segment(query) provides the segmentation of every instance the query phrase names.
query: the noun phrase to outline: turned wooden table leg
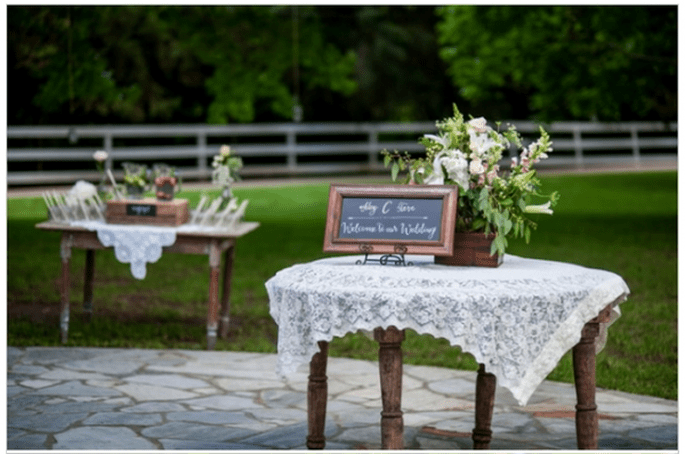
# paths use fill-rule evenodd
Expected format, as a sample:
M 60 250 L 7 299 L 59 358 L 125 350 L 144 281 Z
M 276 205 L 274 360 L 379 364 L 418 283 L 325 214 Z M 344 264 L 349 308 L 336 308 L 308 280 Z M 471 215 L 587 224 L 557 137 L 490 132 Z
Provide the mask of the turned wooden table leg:
M 217 340 L 218 324 L 219 289 L 220 261 L 220 251 L 217 241 L 211 241 L 209 248 L 209 262 L 210 266 L 209 293 L 207 324 L 207 350 L 213 350 Z
M 377 327 L 374 332 L 374 338 L 379 344 L 379 359 L 380 379 L 383 410 L 381 414 L 381 441 L 382 449 L 392 449 L 399 450 L 403 449 L 403 414 L 401 410 L 402 376 L 403 371 L 401 343 L 404 339 L 404 331 L 392 326 L 385 330 Z
M 599 323 L 593 320 L 585 324 L 582 333 L 580 342 L 573 349 L 573 359 L 575 386 L 577 399 L 576 412 L 576 432 L 578 449 L 598 449 L 598 420 L 597 407 L 595 402 L 596 380 L 595 339 L 599 333 Z
M 61 267 L 60 292 L 60 337 L 63 344 L 67 342 L 68 337 L 70 310 L 70 303 L 69 299 L 70 293 L 70 269 L 71 249 L 73 242 L 73 236 L 63 231 L 60 247 Z
M 227 338 L 230 318 L 229 319 L 230 307 L 230 298 L 232 274 L 235 251 L 235 246 L 231 246 L 225 251 L 224 266 L 223 284 L 221 304 L 220 335 L 221 338 Z
M 83 302 L 83 309 L 85 320 L 90 321 L 92 317 L 93 307 L 92 309 L 93 295 L 94 267 L 95 257 L 94 259 L 95 251 L 91 249 L 86 250 L 84 279 Z
M 496 379 L 495 375 L 486 372 L 484 364 L 480 364 L 477 377 L 476 388 L 475 427 L 472 434 L 473 445 L 474 449 L 489 449 L 492 436 L 491 424 L 494 406 L 494 400 L 496 385 Z
M 310 363 L 310 375 L 309 375 L 307 400 L 308 410 L 308 433 L 306 445 L 308 449 L 323 449 L 325 446 L 325 424 L 327 397 L 327 381 L 326 370 L 328 354 L 328 342 L 318 342 L 320 352 L 314 355 Z

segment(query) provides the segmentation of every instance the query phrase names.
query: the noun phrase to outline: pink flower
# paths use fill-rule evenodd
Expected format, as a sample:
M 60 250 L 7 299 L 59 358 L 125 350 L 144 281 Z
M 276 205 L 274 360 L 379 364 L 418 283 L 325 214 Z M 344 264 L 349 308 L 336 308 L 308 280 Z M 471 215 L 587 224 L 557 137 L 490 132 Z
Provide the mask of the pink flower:
M 486 175 L 488 183 L 491 184 L 493 181 L 497 176 L 499 169 L 499 165 L 496 165 L 492 167 L 492 168 Z
M 530 161 L 528 157 L 522 157 L 521 162 L 522 170 L 524 173 L 529 171 L 530 163 Z

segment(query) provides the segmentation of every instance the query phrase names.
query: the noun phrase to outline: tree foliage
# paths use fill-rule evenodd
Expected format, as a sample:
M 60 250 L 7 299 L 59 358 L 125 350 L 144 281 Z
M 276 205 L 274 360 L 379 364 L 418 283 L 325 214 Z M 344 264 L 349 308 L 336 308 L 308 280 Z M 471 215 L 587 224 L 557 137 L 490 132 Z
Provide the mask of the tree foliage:
M 468 107 L 466 101 L 458 95 L 447 74 L 447 66 L 439 57 L 435 29 L 438 19 L 434 6 L 375 6 L 352 6 L 320 7 L 319 11 L 329 39 L 341 48 L 351 47 L 356 53 L 355 79 L 359 86 L 354 95 L 345 99 L 336 95 L 332 97 L 322 93 L 319 99 L 326 99 L 352 121 L 409 121 L 438 119 L 451 115 L 454 101 L 463 107 Z M 319 112 L 326 111 L 323 107 L 313 106 Z
M 7 7 L 8 39 L 7 44 L 8 124 L 171 123 L 215 123 L 292 120 L 296 104 L 303 106 L 304 121 L 395 121 L 440 119 L 450 115 L 454 102 L 464 111 L 493 118 L 516 119 L 536 116 L 541 120 L 599 119 L 603 120 L 676 119 L 676 7 L 506 6 L 419 6 L 408 5 L 300 6 L 36 6 L 12 5 Z
M 437 9 L 441 19 L 438 26 L 438 38 L 441 46 L 440 55 L 449 65 L 449 72 L 454 84 L 460 88 L 462 96 L 475 103 L 500 106 L 499 118 L 519 118 L 534 114 L 541 120 L 596 119 L 608 121 L 646 119 L 674 120 L 677 114 L 677 6 L 446 6 Z
M 48 6 L 42 7 L 12 6 L 8 9 L 8 75 L 10 85 L 28 87 L 27 91 L 18 91 L 7 101 L 14 118 L 31 121 L 30 114 L 39 115 L 46 121 L 90 122 L 94 117 L 102 121 L 138 122 L 201 121 L 224 123 L 231 121 L 249 122 L 260 116 L 266 119 L 291 118 L 295 92 L 292 7 L 283 6 L 268 7 L 226 6 L 197 7 L 177 6 L 142 7 L 138 6 Z M 350 49 L 342 51 L 325 40 L 318 17 L 310 7 L 298 7 L 298 65 L 304 90 L 318 87 L 348 95 L 357 88 L 352 75 L 356 56 Z

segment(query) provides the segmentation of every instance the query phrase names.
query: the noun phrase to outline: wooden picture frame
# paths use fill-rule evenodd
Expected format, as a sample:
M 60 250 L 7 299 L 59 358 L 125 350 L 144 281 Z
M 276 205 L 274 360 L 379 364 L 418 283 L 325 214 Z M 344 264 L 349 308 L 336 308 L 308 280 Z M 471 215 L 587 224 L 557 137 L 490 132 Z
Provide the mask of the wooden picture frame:
M 457 185 L 330 185 L 328 208 L 323 251 L 328 252 L 363 253 L 368 254 L 410 254 L 448 256 L 452 254 L 457 210 Z

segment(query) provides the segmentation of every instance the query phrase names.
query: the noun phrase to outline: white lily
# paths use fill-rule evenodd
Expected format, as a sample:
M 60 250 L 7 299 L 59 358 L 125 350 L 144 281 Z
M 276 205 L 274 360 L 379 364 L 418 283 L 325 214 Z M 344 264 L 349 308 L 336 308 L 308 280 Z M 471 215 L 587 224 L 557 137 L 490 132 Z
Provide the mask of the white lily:
M 445 136 L 439 136 L 431 134 L 425 134 L 424 137 L 433 141 L 443 146 L 443 148 L 448 148 L 449 146 L 449 137 Z
M 532 205 L 526 206 L 526 207 L 524 211 L 526 213 L 537 214 L 553 214 L 553 210 L 550 208 L 551 202 L 547 202 L 547 203 L 540 205 Z

